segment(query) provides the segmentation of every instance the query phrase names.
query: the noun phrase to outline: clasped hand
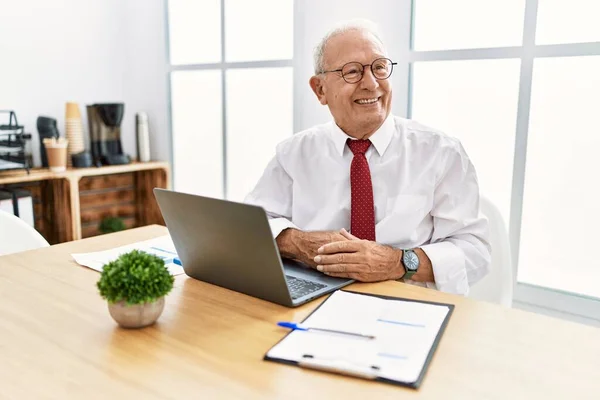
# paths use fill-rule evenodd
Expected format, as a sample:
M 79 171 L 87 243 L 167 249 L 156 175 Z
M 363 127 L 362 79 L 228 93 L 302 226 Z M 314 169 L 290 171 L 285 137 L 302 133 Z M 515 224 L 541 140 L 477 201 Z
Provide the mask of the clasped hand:
M 364 282 L 374 282 L 401 278 L 405 272 L 401 262 L 402 251 L 394 248 L 371 241 L 358 239 L 343 228 L 340 232 L 346 240 L 326 244 L 318 249 L 318 255 L 314 257 L 314 261 L 317 265 L 316 269 L 329 276 L 352 279 Z

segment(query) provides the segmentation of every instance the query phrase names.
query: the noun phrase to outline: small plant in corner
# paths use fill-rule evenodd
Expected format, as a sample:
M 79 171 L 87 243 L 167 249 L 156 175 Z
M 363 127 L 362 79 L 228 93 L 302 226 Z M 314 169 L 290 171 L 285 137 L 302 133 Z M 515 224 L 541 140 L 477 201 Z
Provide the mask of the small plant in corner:
M 121 231 L 126 229 L 125 223 L 122 218 L 118 217 L 107 217 L 102 219 L 101 223 L 99 225 L 99 231 L 103 234 L 116 232 Z
M 158 319 L 164 308 L 164 298 L 173 288 L 174 278 L 169 272 L 162 259 L 154 255 L 138 250 L 133 251 L 123 254 L 117 259 L 104 265 L 102 273 L 97 285 L 101 296 L 107 300 L 110 314 L 120 326 L 127 328 L 139 328 L 153 324 Z

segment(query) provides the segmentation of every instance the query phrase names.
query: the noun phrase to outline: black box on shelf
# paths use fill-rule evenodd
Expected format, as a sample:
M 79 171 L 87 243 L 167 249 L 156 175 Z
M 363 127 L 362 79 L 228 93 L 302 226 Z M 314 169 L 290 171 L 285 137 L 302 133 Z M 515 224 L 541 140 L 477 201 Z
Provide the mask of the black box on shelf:
M 12 111 L 6 111 L 0 110 L 0 171 L 6 170 L 25 169 L 29 172 L 31 165 L 30 158 L 26 152 L 26 148 L 27 140 L 31 140 L 31 135 L 24 132 L 24 126 L 18 124 L 16 114 Z M 8 123 L 3 123 L 6 118 L 3 116 L 8 116 Z

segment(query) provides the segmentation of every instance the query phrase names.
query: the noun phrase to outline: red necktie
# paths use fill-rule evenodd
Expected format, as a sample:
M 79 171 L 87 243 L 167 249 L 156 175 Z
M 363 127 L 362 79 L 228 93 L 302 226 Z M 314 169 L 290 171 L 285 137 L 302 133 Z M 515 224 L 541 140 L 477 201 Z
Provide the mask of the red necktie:
M 351 233 L 361 239 L 375 241 L 375 223 L 373 193 L 372 183 L 369 166 L 366 158 L 365 153 L 371 144 L 370 140 L 352 140 L 348 139 L 347 143 L 354 155 L 351 165 L 350 177 L 351 183 Z

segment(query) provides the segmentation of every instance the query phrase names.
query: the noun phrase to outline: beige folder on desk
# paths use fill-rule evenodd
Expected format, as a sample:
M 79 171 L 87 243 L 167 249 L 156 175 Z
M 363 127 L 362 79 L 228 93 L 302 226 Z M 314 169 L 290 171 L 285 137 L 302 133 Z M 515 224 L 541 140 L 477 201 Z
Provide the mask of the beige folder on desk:
M 454 305 L 419 301 L 339 290 L 335 292 L 301 323 L 303 327 L 353 332 L 363 336 L 355 336 L 312 330 L 294 330 L 267 352 L 264 359 L 310 368 L 387 382 L 415 388 L 419 387 L 453 310 Z

